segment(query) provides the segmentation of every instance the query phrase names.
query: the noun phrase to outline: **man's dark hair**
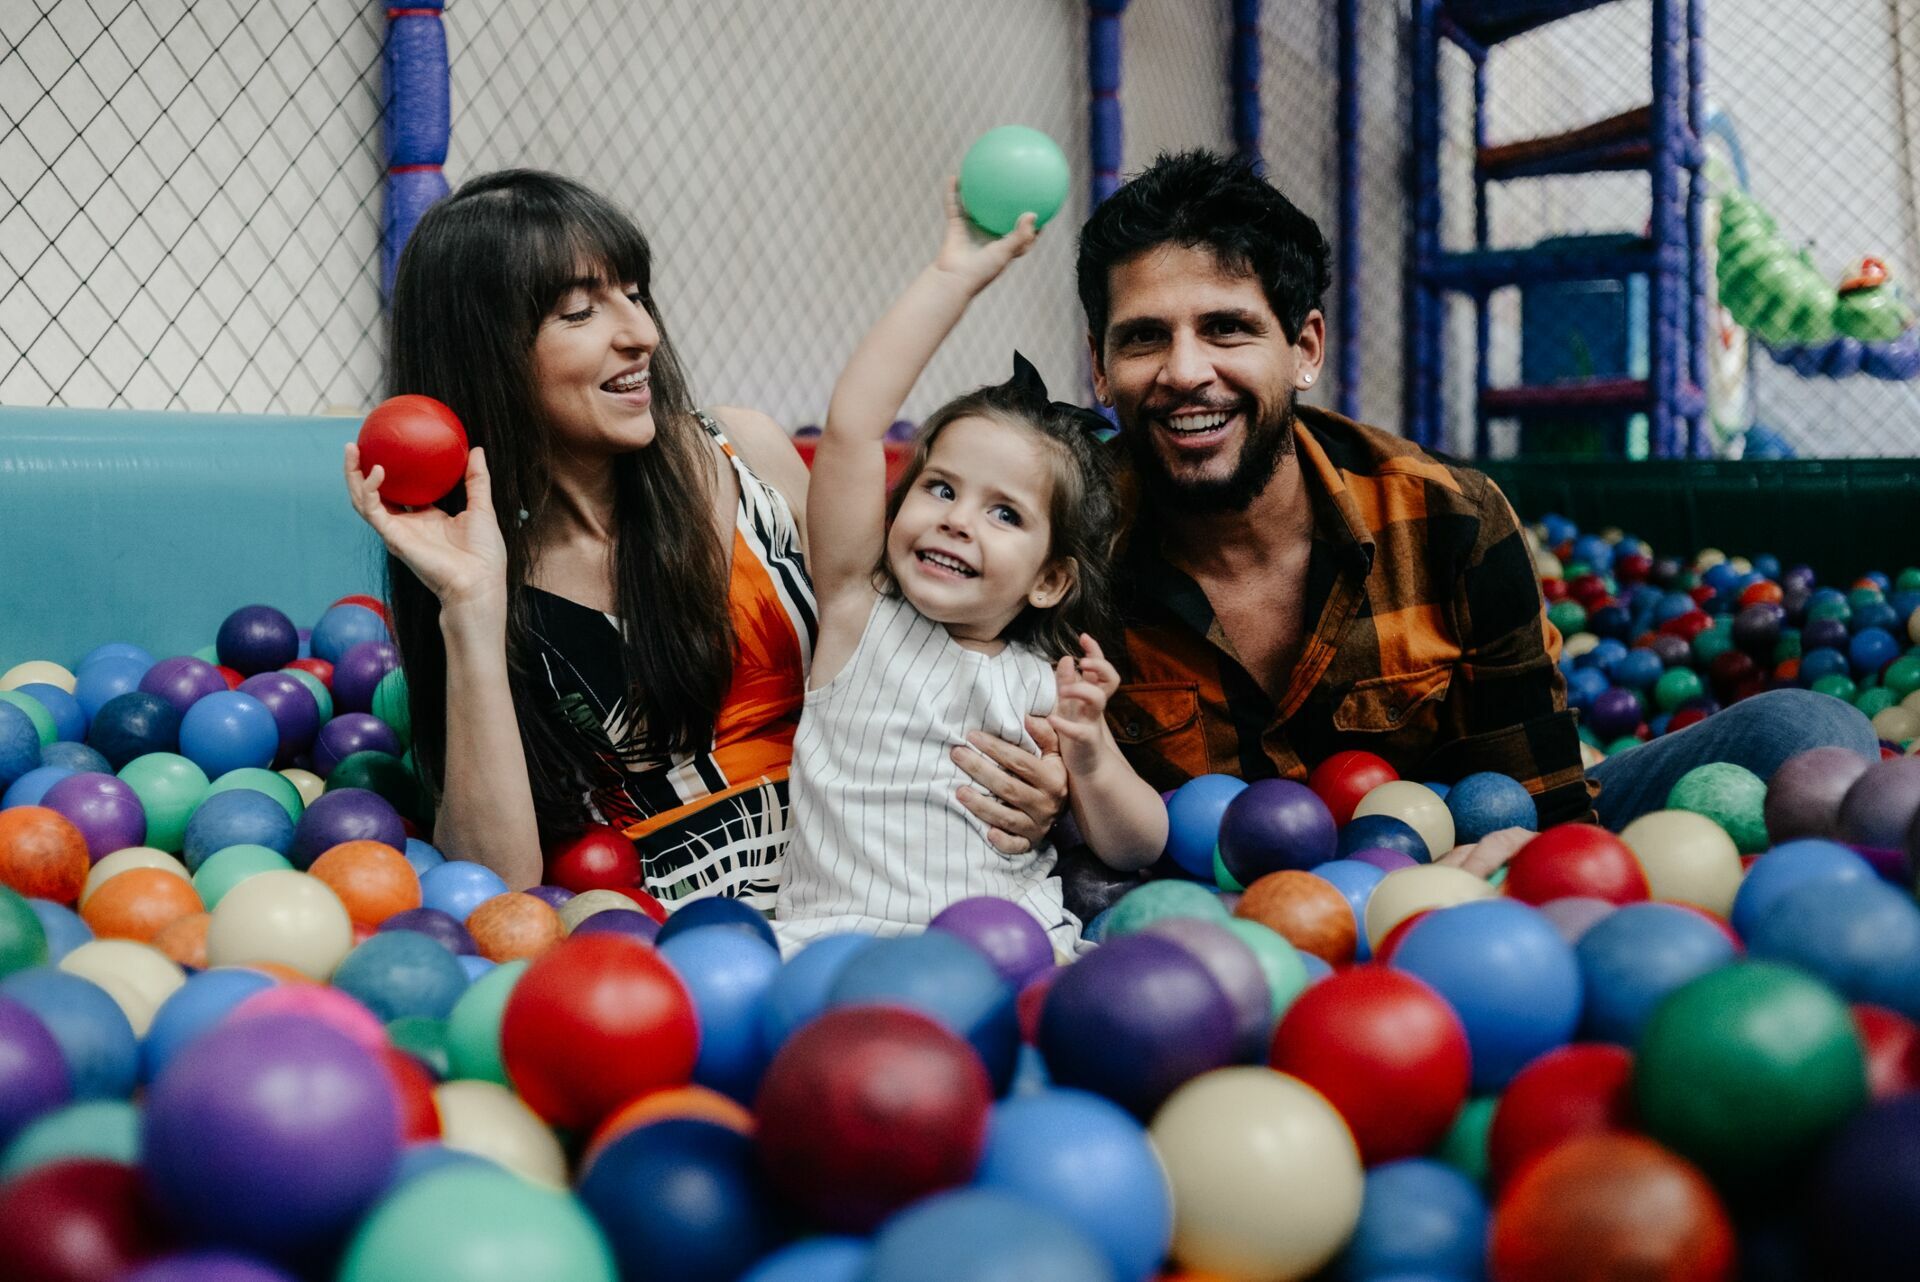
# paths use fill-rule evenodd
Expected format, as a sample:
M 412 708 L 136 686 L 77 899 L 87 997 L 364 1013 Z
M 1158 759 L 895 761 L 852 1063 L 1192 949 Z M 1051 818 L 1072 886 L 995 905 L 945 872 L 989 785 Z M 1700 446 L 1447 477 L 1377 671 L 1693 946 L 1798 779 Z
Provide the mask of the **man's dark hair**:
M 1096 345 L 1103 346 L 1110 308 L 1110 271 L 1141 253 L 1164 244 L 1209 248 L 1224 267 L 1256 276 L 1290 343 L 1297 342 L 1309 312 L 1322 306 L 1322 296 L 1331 284 L 1330 249 L 1317 224 L 1256 172 L 1249 161 L 1200 149 L 1173 154 L 1164 153 L 1099 206 L 1080 233 L 1077 268 L 1079 295 Z

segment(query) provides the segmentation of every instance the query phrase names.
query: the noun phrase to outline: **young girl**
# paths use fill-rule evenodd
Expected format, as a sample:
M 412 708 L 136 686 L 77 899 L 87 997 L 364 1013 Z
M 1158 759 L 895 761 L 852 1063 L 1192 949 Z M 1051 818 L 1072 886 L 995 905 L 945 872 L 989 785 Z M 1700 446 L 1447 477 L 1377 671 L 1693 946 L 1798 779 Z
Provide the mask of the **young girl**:
M 1117 870 L 1153 863 L 1165 845 L 1166 817 L 1160 798 L 1125 762 L 1104 723 L 1104 708 L 1119 679 L 1090 634 L 1104 602 L 1115 516 L 1105 457 L 1084 410 L 1050 402 L 1037 372 L 1017 355 L 1014 379 L 952 400 L 927 419 L 903 478 L 887 496 L 883 437 L 916 380 L 972 299 L 1037 238 L 1031 214 L 1000 240 L 977 244 L 950 188 L 947 233 L 938 255 L 863 339 L 834 390 L 810 480 L 809 553 L 822 619 L 792 763 L 796 830 L 777 900 L 776 926 L 787 945 L 839 930 L 891 935 L 923 927 L 947 904 L 990 894 L 1020 903 L 1042 923 L 1060 951 L 1072 951 L 1080 926 L 1064 906 L 1051 847 L 1004 854 L 954 796 L 963 778 L 952 752 L 975 729 L 1028 743 L 1024 719 L 1046 716 L 1059 737 L 1075 816 L 1094 851 Z

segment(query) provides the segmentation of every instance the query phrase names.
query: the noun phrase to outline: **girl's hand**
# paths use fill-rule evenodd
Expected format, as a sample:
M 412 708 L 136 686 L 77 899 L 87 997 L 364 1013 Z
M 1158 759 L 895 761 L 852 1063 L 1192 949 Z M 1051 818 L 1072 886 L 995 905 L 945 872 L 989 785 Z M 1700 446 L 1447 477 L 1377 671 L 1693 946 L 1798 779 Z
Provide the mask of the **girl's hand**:
M 506 549 L 492 505 L 490 482 L 482 449 L 470 449 L 465 480 L 467 507 L 455 516 L 433 506 L 410 510 L 384 502 L 377 493 L 385 475 L 383 466 L 376 465 L 370 474 L 361 474 L 357 444 L 345 446 L 344 475 L 354 509 L 381 538 L 389 551 L 404 563 L 441 602 L 443 609 L 475 604 L 506 607 Z
M 971 295 L 978 292 L 995 279 L 1011 261 L 1025 253 L 1039 237 L 1036 216 L 1030 212 L 1021 215 L 1013 230 L 998 239 L 991 239 L 967 218 L 959 203 L 956 179 L 949 178 L 946 194 L 947 230 L 934 264 L 937 270 L 953 278 Z
M 1104 713 L 1110 697 L 1120 684 L 1118 671 L 1104 656 L 1097 642 L 1089 634 L 1082 634 L 1080 640 L 1084 657 L 1076 661 L 1072 656 L 1063 656 L 1056 667 L 1056 706 L 1049 719 L 1060 739 L 1070 770 L 1074 769 L 1076 759 L 1085 761 L 1107 743 Z

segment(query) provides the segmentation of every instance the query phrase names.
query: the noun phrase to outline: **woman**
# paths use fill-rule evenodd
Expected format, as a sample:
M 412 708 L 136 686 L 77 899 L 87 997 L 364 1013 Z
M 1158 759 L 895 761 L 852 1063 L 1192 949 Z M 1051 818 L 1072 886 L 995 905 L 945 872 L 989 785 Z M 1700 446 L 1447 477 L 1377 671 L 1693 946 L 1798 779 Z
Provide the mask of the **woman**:
M 435 507 L 408 512 L 380 502 L 381 469 L 364 476 L 349 445 L 345 478 L 355 507 L 386 543 L 395 633 L 408 672 L 417 765 L 439 796 L 434 839 L 448 853 L 489 865 L 517 890 L 541 880 L 543 847 L 597 821 L 619 825 L 641 846 L 644 887 L 665 900 L 724 893 L 770 909 L 789 832 L 786 776 L 816 621 L 802 553 L 806 471 L 783 431 L 765 415 L 739 408 L 697 412 L 652 297 L 651 250 L 637 227 L 608 201 L 569 179 L 532 171 L 504 171 L 474 179 L 422 217 L 399 261 L 391 315 L 390 391 L 435 396 L 461 417 L 473 446 L 464 485 Z M 960 794 L 1011 852 L 1039 838 L 1062 806 L 1066 779 L 1045 722 L 1034 732 L 1043 756 L 994 740 L 955 753 L 980 788 Z

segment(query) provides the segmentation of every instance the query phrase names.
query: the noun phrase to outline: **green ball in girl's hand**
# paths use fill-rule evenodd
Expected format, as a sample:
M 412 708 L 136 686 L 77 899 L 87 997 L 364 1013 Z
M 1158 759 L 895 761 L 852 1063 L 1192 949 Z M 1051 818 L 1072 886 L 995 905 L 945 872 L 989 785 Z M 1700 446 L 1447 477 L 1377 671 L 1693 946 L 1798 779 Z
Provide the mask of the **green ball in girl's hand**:
M 1070 180 L 1069 164 L 1058 145 L 1045 133 L 1025 126 L 1007 125 L 991 129 L 977 140 L 964 156 L 959 173 L 959 200 L 970 219 L 989 233 L 1003 236 L 1013 229 L 1022 213 L 1033 212 L 1043 227 L 1065 202 Z

